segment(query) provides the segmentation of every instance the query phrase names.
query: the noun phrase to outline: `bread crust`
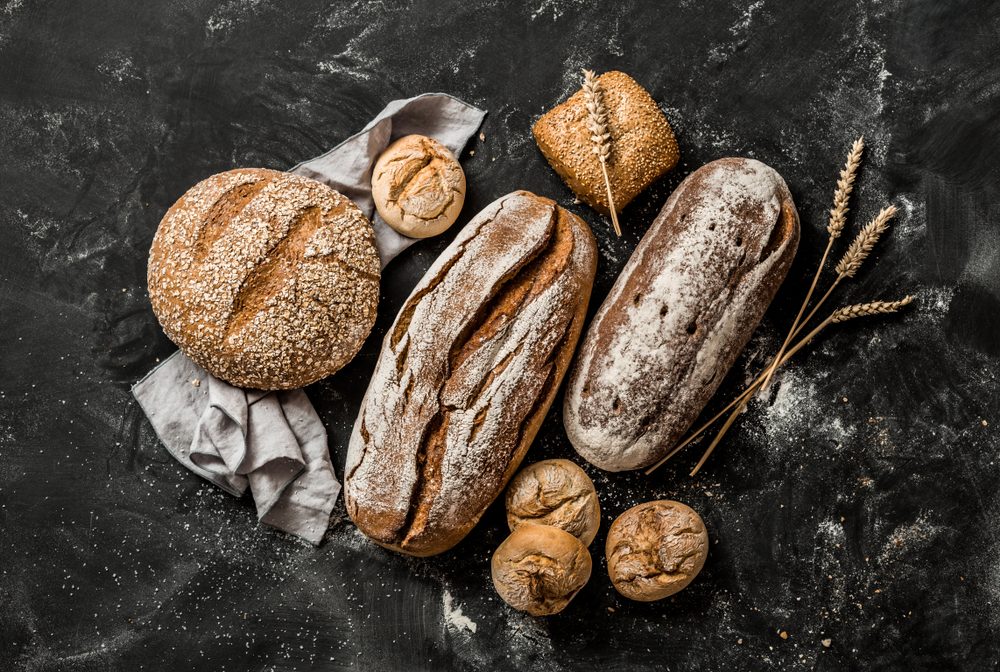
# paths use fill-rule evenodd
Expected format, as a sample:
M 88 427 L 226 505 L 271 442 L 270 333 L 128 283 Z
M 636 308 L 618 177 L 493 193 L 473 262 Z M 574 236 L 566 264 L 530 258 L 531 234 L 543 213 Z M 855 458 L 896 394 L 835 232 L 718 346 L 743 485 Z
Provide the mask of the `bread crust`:
M 647 467 L 661 458 L 677 443 L 703 409 L 756 328 L 791 265 L 799 239 L 798 215 L 784 180 L 772 168 L 752 159 L 724 158 L 708 164 L 687 177 L 673 193 L 627 263 L 589 327 L 571 372 L 564 403 L 564 425 L 576 452 L 596 466 L 613 472 Z
M 494 553 L 491 559 L 491 576 L 495 589 L 502 599 L 514 608 L 534 616 L 547 616 L 561 612 L 588 582 L 592 571 L 592 559 L 585 545 L 573 535 L 557 527 L 532 524 L 525 524 L 513 531 Z
M 466 190 L 465 175 L 458 161 L 448 148 L 433 138 L 421 135 L 408 135 L 397 140 L 387 147 L 379 157 L 374 167 L 372 177 L 372 196 L 379 214 L 397 232 L 413 238 L 424 238 L 440 234 L 454 223 L 463 207 Z
M 596 245 L 587 224 L 549 200 L 521 190 L 496 200 L 470 222 L 431 267 L 408 298 L 387 335 L 352 434 L 345 470 L 345 498 L 348 514 L 362 532 L 387 548 L 420 557 L 440 553 L 457 544 L 473 527 L 516 470 L 542 422 L 568 365 L 583 324 L 596 266 Z
M 595 537 L 600 526 L 600 508 L 596 490 L 592 481 L 583 469 L 573 462 L 565 459 L 550 459 L 534 463 L 519 471 L 509 484 L 505 498 L 508 526 L 512 532 L 524 524 L 546 525 L 560 528 L 579 538 L 588 547 Z
M 619 211 L 657 179 L 675 166 L 679 159 L 679 149 L 672 130 L 665 116 L 649 93 L 629 75 L 619 71 L 610 71 L 597 77 L 608 113 L 608 126 L 611 137 L 611 152 L 607 167 L 615 204 Z M 601 168 L 591 140 L 591 133 L 587 125 L 587 110 L 582 89 L 538 119 L 531 130 L 542 153 L 553 168 L 580 199 L 605 216 L 610 212 Z
M 355 356 L 374 324 L 379 292 L 379 260 L 371 223 L 350 200 L 324 184 L 300 176 L 266 169 L 237 169 L 213 175 L 188 190 L 165 214 L 155 235 L 149 255 L 148 284 L 151 305 L 165 332 L 190 358 L 213 375 L 240 388 L 289 389 L 305 386 L 338 370 Z
M 638 505 L 624 512 L 614 521 L 609 529 L 605 550 L 609 577 L 618 592 L 629 599 L 645 602 L 659 600 L 679 592 L 691 583 L 704 566 L 708 552 L 708 534 L 701 517 L 687 505 L 672 500 L 657 500 Z

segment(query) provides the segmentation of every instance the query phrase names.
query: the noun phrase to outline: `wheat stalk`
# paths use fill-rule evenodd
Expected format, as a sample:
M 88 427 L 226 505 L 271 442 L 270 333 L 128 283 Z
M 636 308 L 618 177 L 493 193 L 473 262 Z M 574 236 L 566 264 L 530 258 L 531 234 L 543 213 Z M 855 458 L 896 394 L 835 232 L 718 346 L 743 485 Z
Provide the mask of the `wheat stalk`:
M 836 310 L 785 353 L 776 366 L 781 366 L 829 325 L 844 322 L 852 319 L 880 314 L 894 313 L 913 302 L 913 296 L 907 295 L 902 299 L 894 301 L 880 301 L 846 306 Z M 756 390 L 763 387 L 763 381 L 760 379 L 749 387 L 727 408 L 740 404 L 737 410 L 732 413 L 690 473 L 690 476 L 695 476 L 717 446 Z M 645 472 L 648 474 L 676 452 L 676 448 L 669 456 Z M 719 415 L 725 412 L 725 408 Z
M 894 206 L 890 205 L 879 212 L 857 235 L 835 268 L 837 274 L 831 285 L 805 318 L 798 325 L 792 334 L 793 338 L 798 335 L 801 331 L 812 319 L 841 281 L 854 277 L 883 233 L 888 229 L 888 224 L 898 211 Z
M 862 157 L 864 146 L 863 136 L 857 139 L 853 144 L 845 165 L 840 174 L 835 190 L 833 207 L 830 212 L 830 218 L 827 229 L 831 238 L 836 239 L 842 231 L 846 223 L 846 217 L 848 210 L 848 202 Z
M 847 306 L 840 308 L 832 313 L 828 320 L 832 324 L 841 323 L 852 319 L 879 314 L 896 313 L 902 308 L 912 303 L 913 297 L 909 295 L 900 300 L 892 301 L 878 301 Z
M 849 278 L 854 277 L 880 237 L 887 230 L 889 220 L 893 218 L 897 211 L 895 207 L 891 205 L 882 209 L 874 219 L 865 226 L 851 244 L 843 257 L 835 268 L 837 275 Z
M 772 378 L 778 362 L 799 328 L 805 311 L 811 299 L 834 242 L 841 234 L 845 226 L 849 200 L 861 161 L 864 148 L 864 139 L 862 135 L 853 144 L 839 178 L 835 189 L 833 203 L 827 228 L 829 235 L 827 245 L 813 278 L 811 285 L 791 327 L 776 355 L 765 371 L 762 386 L 766 387 Z
M 592 150 L 598 159 L 605 185 L 614 230 L 617 236 L 621 237 L 621 231 L 613 198 L 607 166 L 610 159 L 611 143 L 611 136 L 608 125 L 608 115 L 603 98 L 603 94 L 596 76 L 593 70 L 583 69 L 584 81 L 583 88 L 585 104 L 588 114 L 587 127 L 591 134 L 590 139 L 594 146 Z

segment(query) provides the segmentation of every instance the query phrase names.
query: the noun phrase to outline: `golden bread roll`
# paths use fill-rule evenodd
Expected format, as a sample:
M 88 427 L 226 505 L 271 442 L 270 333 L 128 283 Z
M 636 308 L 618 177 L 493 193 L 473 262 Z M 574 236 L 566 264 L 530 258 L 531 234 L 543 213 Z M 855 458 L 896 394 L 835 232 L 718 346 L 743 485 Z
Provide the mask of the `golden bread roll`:
M 466 189 L 465 175 L 458 161 L 448 148 L 433 138 L 420 135 L 408 135 L 397 140 L 384 150 L 374 166 L 372 178 L 372 195 L 379 214 L 397 232 L 412 238 L 424 238 L 442 233 L 455 222 L 463 206 Z
M 502 599 L 514 608 L 534 616 L 552 615 L 561 612 L 588 581 L 592 570 L 592 561 L 589 553 L 581 541 L 569 533 L 555 527 L 527 524 L 519 527 L 498 547 L 491 560 L 491 574 L 495 589 Z
M 588 547 L 596 535 L 600 525 L 600 508 L 594 485 L 588 475 L 576 463 L 563 459 L 550 459 L 531 464 L 520 471 L 511 481 L 507 489 L 506 500 L 507 522 L 512 531 L 527 523 L 554 526 L 569 532 L 581 540 Z
M 702 519 L 693 509 L 677 501 L 659 500 L 641 504 L 626 511 L 613 522 L 609 530 L 606 545 L 608 572 L 614 586 L 622 596 L 639 601 L 654 601 L 673 595 L 689 585 L 704 565 L 708 550 L 708 535 Z

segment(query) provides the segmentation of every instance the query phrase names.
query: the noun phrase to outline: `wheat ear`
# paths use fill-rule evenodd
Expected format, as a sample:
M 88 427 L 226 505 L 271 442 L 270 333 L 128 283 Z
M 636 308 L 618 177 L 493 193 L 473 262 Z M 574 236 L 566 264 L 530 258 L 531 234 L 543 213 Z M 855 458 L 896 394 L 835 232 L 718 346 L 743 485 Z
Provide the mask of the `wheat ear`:
M 906 296 L 902 299 L 895 301 L 882 301 L 846 306 L 835 311 L 816 327 L 787 351 L 777 363 L 776 368 L 784 364 L 829 325 L 860 317 L 878 314 L 893 313 L 910 304 L 913 300 L 913 296 Z M 726 412 L 738 404 L 749 399 L 763 384 L 763 376 L 759 376 L 755 381 L 736 398 L 709 420 L 692 433 L 663 458 L 644 472 L 648 476 L 697 438 Z M 692 477 L 701 468 L 722 437 L 718 437 L 707 450 L 691 473 Z
M 912 296 L 907 296 L 900 300 L 894 301 L 879 301 L 843 307 L 835 311 L 808 334 L 780 360 L 782 364 L 795 353 L 809 342 L 827 326 L 856 318 L 878 314 L 893 313 L 912 302 Z M 724 436 L 738 415 L 738 411 L 732 414 L 718 434 L 703 454 L 699 461 L 689 475 L 695 476 Z M 751 395 L 747 395 L 741 403 L 740 410 L 746 405 Z
M 841 281 L 854 277 L 883 233 L 888 229 L 889 222 L 897 213 L 895 206 L 890 205 L 879 212 L 857 235 L 835 268 L 837 274 L 831 285 L 805 318 L 798 325 L 792 336 L 797 336 L 812 319 Z
M 763 388 L 768 385 L 776 368 L 776 363 L 781 360 L 784 352 L 793 338 L 800 324 L 811 299 L 834 242 L 842 233 L 846 223 L 849 201 L 863 154 L 864 140 L 863 135 L 854 142 L 841 172 L 835 189 L 833 203 L 827 228 L 828 240 L 824 253 L 814 275 L 811 285 L 791 327 L 776 355 L 764 372 Z
M 593 70 L 583 69 L 584 79 L 583 89 L 586 108 L 588 113 L 587 126 L 593 146 L 592 150 L 598 158 L 604 181 L 614 230 L 617 236 L 621 237 L 621 231 L 613 198 L 607 166 L 610 159 L 611 143 L 611 137 L 608 125 L 608 115 L 603 98 L 603 94 L 596 76 Z

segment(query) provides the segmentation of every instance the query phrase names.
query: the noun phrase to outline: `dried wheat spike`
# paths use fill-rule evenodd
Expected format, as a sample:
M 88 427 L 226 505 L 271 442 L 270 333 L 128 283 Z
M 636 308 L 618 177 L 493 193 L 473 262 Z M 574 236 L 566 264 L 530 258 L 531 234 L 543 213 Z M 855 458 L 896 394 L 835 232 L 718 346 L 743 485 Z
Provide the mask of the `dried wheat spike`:
M 608 126 L 608 116 L 599 85 L 594 71 L 583 69 L 584 81 L 583 88 L 586 107 L 588 114 L 587 127 L 591 134 L 591 140 L 594 144 L 593 150 L 604 164 L 610 160 L 611 137 Z
M 853 241 L 844 255 L 835 268 L 836 274 L 849 278 L 854 277 L 864 261 L 868 256 L 882 234 L 887 230 L 889 221 L 894 217 L 897 212 L 895 206 L 890 205 L 879 212 L 877 216 L 862 229 Z
M 861 160 L 864 147 L 864 140 L 863 135 L 854 142 L 836 186 L 834 197 L 834 205 L 830 212 L 830 218 L 828 226 L 828 232 L 832 239 L 839 237 L 845 225 L 849 199 Z
M 894 301 L 881 301 L 845 306 L 833 312 L 829 319 L 829 323 L 841 323 L 855 318 L 879 314 L 893 313 L 908 305 L 913 301 L 913 297 L 909 295 L 900 300 Z

